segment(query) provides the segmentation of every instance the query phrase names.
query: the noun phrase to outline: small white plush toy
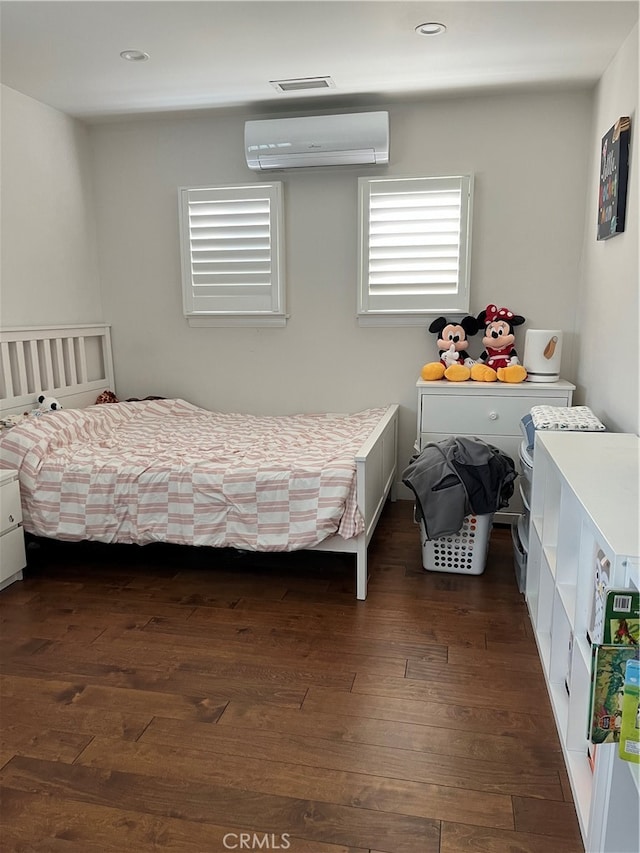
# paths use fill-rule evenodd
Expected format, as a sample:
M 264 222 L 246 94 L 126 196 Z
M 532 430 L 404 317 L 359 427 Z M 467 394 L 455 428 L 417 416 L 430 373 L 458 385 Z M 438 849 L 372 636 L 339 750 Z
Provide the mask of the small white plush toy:
M 43 413 L 51 411 L 57 411 L 63 408 L 56 398 L 47 396 L 41 393 L 37 398 L 37 407 L 36 412 Z

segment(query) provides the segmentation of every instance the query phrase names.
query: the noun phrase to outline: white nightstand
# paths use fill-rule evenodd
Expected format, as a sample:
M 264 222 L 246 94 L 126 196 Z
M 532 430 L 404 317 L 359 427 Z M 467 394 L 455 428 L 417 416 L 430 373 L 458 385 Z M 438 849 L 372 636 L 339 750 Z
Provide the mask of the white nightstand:
M 519 447 L 523 437 L 520 428 L 520 419 L 535 405 L 570 406 L 575 385 L 563 380 L 550 383 L 453 382 L 447 380 L 425 381 L 420 379 L 417 383 L 418 398 L 417 411 L 417 441 L 420 452 L 427 442 L 436 442 L 452 436 L 475 436 L 498 448 L 513 459 L 518 468 Z M 495 515 L 497 522 L 512 522 L 524 511 L 519 489 L 516 489 L 508 507 Z
M 0 468 L 0 590 L 23 577 L 22 569 L 26 566 L 26 557 L 18 476 L 18 472 L 12 469 Z

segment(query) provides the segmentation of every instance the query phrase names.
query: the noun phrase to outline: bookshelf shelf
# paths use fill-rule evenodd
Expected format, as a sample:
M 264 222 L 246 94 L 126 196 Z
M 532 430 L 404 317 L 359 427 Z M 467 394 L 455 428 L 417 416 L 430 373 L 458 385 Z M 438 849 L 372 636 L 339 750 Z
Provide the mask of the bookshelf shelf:
M 552 576 L 555 578 L 556 572 L 556 561 L 557 549 L 555 546 L 543 543 L 543 550 L 544 556 L 546 560 L 548 568 Z
M 590 674 L 591 662 L 591 647 L 585 636 L 578 636 L 575 641 L 576 659 L 582 660 L 582 664 L 586 671 Z
M 552 700 L 552 704 L 557 727 L 559 728 L 566 729 L 568 721 L 569 707 L 569 697 L 566 692 L 565 686 L 563 682 L 549 682 L 549 690 Z
M 574 584 L 559 584 L 557 586 L 558 597 L 570 623 L 574 625 L 574 615 L 576 611 L 576 588 Z
M 534 530 L 539 540 L 541 540 L 542 536 L 542 515 L 534 516 L 533 513 L 530 517 L 530 525 L 531 523 L 530 532 L 531 535 L 531 530 Z
M 620 760 L 617 744 L 598 745 L 593 771 L 587 757 L 587 730 L 591 677 L 591 643 L 587 636 L 594 596 L 596 562 L 606 561 L 610 588 L 638 588 L 640 568 L 638 481 L 640 439 L 636 435 L 599 432 L 537 432 L 535 443 L 526 597 L 586 851 L 590 853 L 636 853 L 640 850 L 639 765 Z
M 572 790 L 582 834 L 586 835 L 588 828 L 584 823 L 584 817 L 590 814 L 593 786 L 592 772 L 585 754 L 581 751 L 575 750 L 566 750 L 564 754 L 568 772 L 572 782 Z
M 545 632 L 547 633 L 537 634 L 536 637 L 539 653 L 545 675 L 548 679 L 551 644 L 550 632 Z

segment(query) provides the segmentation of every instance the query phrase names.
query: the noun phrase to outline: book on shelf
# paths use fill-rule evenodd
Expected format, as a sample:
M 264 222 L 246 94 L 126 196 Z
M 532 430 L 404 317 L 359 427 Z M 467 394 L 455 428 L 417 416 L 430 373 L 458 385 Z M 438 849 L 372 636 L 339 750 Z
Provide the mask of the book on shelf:
M 606 594 L 610 586 L 611 569 L 610 562 L 602 550 L 596 549 L 593 560 L 593 580 L 591 612 L 587 632 L 587 638 L 591 644 L 603 643 L 603 629 Z
M 589 696 L 589 704 L 587 720 L 587 738 L 590 744 L 591 742 L 591 731 L 593 711 L 594 693 L 594 683 L 596 667 L 596 654 L 598 646 L 592 644 L 591 649 L 590 683 Z M 594 751 L 594 761 L 595 759 L 595 749 Z
M 627 661 L 623 691 L 622 708 L 622 715 L 619 746 L 619 755 L 622 759 L 636 763 L 640 763 L 640 661 L 634 659 Z
M 619 743 L 622 723 L 623 698 L 627 663 L 631 660 L 638 660 L 639 650 L 637 646 L 606 644 L 608 645 L 594 645 L 592 659 L 592 679 L 588 739 L 596 744 L 607 743 Z
M 624 590 L 608 590 L 606 595 L 603 625 L 603 634 L 602 643 L 607 644 L 614 644 L 630 646 L 638 646 L 640 639 L 640 592 L 626 589 Z

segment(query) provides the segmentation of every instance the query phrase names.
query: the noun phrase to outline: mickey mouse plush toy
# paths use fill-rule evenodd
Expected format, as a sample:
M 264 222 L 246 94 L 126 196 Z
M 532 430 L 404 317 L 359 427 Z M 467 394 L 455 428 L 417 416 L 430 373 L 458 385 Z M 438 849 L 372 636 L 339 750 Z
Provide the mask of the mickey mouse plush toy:
M 433 321 L 429 327 L 429 332 L 438 334 L 437 344 L 439 349 L 440 361 L 426 364 L 421 369 L 421 378 L 426 381 L 443 379 L 443 377 L 451 381 L 465 381 L 470 378 L 473 361 L 468 357 L 466 352 L 469 346 L 468 337 L 476 334 L 479 328 L 476 318 L 467 315 L 459 323 L 449 321 L 444 317 L 440 317 Z
M 471 368 L 471 379 L 477 381 L 492 382 L 497 380 L 510 383 L 516 383 L 524 381 L 527 375 L 525 368 L 520 364 L 514 345 L 514 327 L 525 323 L 525 317 L 513 314 L 507 307 L 498 309 L 496 305 L 491 304 L 479 314 L 477 319 L 480 326 L 485 325 L 485 332 L 482 341 L 485 348 L 478 360 Z

